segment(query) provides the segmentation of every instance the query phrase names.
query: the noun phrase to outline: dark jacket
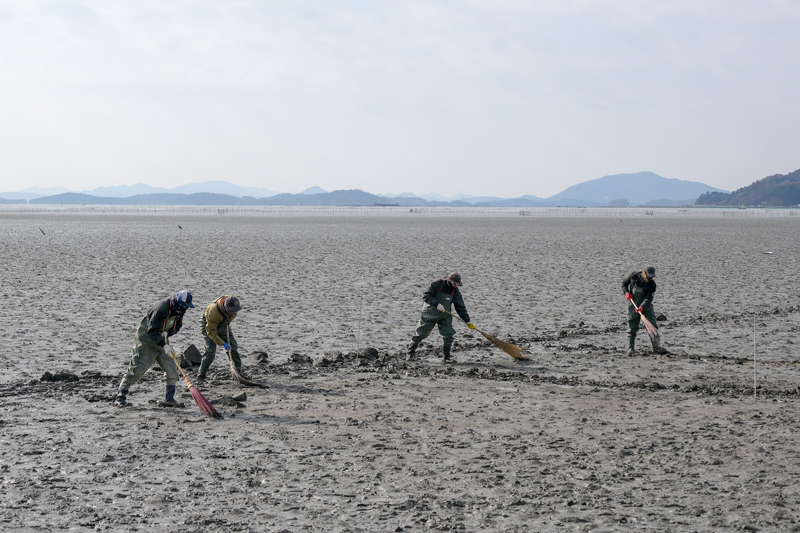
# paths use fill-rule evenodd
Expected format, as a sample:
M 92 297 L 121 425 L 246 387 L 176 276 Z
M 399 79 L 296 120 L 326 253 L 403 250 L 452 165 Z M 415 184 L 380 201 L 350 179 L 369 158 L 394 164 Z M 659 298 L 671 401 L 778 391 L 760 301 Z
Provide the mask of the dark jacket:
M 633 286 L 640 287 L 641 295 L 634 294 L 634 302 L 640 307 L 644 307 L 652 303 L 655 291 L 656 291 L 656 284 L 655 280 L 651 278 L 649 281 L 645 282 L 640 271 L 638 272 L 633 272 L 623 280 L 622 285 L 623 294 L 628 293 L 634 293 Z
M 169 337 L 175 334 L 181 329 L 183 312 L 179 311 L 177 307 L 173 305 L 171 298 L 161 302 L 149 310 L 145 318 L 148 318 L 147 329 L 147 335 L 159 346 L 164 346 L 164 340 L 162 334 L 166 327 L 167 320 L 169 316 L 175 316 L 176 318 L 172 327 L 167 332 Z
M 468 323 L 470 322 L 470 318 L 463 300 L 463 298 L 458 287 L 452 287 L 443 279 L 433 281 L 423 295 L 423 300 L 429 305 L 435 308 L 439 302 L 436 298 L 437 293 L 443 293 L 452 295 L 452 303 L 457 313 L 461 319 Z

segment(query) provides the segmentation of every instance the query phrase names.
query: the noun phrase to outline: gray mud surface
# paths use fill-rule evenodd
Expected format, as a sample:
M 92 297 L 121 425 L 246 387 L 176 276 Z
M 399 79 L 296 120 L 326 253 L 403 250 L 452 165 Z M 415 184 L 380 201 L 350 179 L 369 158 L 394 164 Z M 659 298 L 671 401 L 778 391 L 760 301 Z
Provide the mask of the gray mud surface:
M 0 214 L 3 312 L 7 329 L 0 369 L 0 531 L 36 531 L 800 531 L 800 455 L 797 444 L 800 359 L 796 343 L 800 316 L 800 219 L 539 219 L 527 217 L 300 216 Z M 226 418 L 207 419 L 182 386 L 183 410 L 158 407 L 164 388 L 157 366 L 132 388 L 127 410 L 112 406 L 116 387 L 128 363 L 136 326 L 149 306 L 185 287 L 200 308 L 225 292 L 240 295 L 244 309 L 233 324 L 248 375 L 269 388 L 248 388 L 234 382 L 220 354 L 200 390 Z M 431 281 L 455 268 L 463 274 L 463 296 L 475 324 L 486 332 L 526 348 L 530 361 L 517 362 L 459 324 L 452 366 L 440 363 L 440 338 L 435 331 L 411 362 L 402 353 L 418 319 L 422 293 Z M 625 302 L 618 287 L 624 275 L 649 263 L 658 267 L 656 305 L 668 355 L 652 356 L 641 332 L 637 357 L 625 356 Z M 171 343 L 180 352 L 191 344 L 202 346 L 197 308 Z M 754 324 L 756 329 L 757 393 L 754 397 Z

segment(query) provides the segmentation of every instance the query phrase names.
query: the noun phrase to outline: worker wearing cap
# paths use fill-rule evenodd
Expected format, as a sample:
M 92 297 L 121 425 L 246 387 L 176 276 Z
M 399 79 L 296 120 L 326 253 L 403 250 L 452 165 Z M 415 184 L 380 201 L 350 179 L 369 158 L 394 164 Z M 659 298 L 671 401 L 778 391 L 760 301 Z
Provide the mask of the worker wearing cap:
M 463 285 L 461 276 L 458 272 L 453 273 L 433 282 L 423 296 L 423 305 L 420 319 L 411 343 L 406 350 L 409 358 L 413 356 L 420 342 L 428 336 L 436 325 L 443 338 L 443 362 L 451 362 L 451 347 L 454 339 L 455 331 L 452 324 L 453 319 L 452 315 L 442 312 L 440 308 L 450 313 L 453 307 L 460 318 L 465 321 L 470 329 L 474 329 L 463 300 L 459 287 Z
M 652 304 L 656 287 L 655 277 L 656 271 L 654 266 L 648 266 L 640 272 L 633 272 L 622 281 L 622 290 L 628 300 L 628 355 L 635 355 L 635 338 L 640 326 L 640 311 L 654 327 L 658 328 L 655 312 Z M 667 353 L 665 349 L 660 346 L 657 340 L 652 340 L 653 352 L 659 354 Z
M 230 324 L 242 308 L 239 299 L 232 295 L 224 295 L 207 306 L 201 319 L 201 329 L 205 344 L 205 349 L 198 374 L 198 380 L 204 380 L 208 370 L 215 358 L 216 347 L 221 346 L 230 354 L 237 371 L 241 371 L 241 360 L 239 356 L 237 342 L 230 328 Z
M 120 383 L 115 403 L 118 407 L 125 407 L 129 405 L 126 399 L 130 386 L 137 382 L 153 364 L 157 363 L 164 372 L 166 384 L 166 393 L 163 405 L 169 407 L 183 407 L 174 398 L 178 376 L 178 370 L 174 361 L 168 353 L 172 350 L 166 345 L 166 340 L 181 329 L 183 316 L 188 309 L 193 307 L 191 293 L 183 289 L 173 297 L 162 301 L 148 311 L 138 326 L 132 357 L 127 370 Z

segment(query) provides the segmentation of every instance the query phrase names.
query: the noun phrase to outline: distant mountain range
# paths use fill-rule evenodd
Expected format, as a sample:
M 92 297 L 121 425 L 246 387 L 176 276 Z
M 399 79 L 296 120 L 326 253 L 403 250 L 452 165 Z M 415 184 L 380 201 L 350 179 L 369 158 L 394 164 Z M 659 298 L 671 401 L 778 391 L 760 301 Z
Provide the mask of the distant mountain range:
M 381 196 L 388 197 L 411 198 L 416 198 L 436 202 L 464 202 L 470 204 L 482 203 L 500 201 L 505 201 L 510 199 L 491 196 L 475 196 L 460 194 L 454 195 L 450 197 L 435 193 L 419 194 L 419 195 L 409 192 L 405 192 L 396 195 L 392 194 L 381 194 Z M 529 195 L 525 195 L 518 198 L 536 201 L 542 201 L 545 199 L 535 196 Z
M 777 174 L 763 178 L 747 186 L 730 193 L 712 192 L 701 194 L 697 201 L 697 205 L 740 206 L 785 207 L 800 205 L 800 169 L 786 175 Z
M 49 188 L 44 188 L 31 187 L 21 191 L 0 193 L 0 203 L 24 203 L 28 200 L 62 193 L 66 192 L 70 192 L 69 189 L 63 187 Z M 21 200 L 21 202 L 3 202 L 3 200 Z
M 633 206 L 637 205 L 656 206 L 692 205 L 702 193 L 728 193 L 702 183 L 665 178 L 651 172 L 607 176 L 572 186 L 549 198 L 527 195 L 515 198 L 459 195 L 447 197 L 434 193 L 419 195 L 407 192 L 396 195 L 378 195 L 359 190 L 340 190 L 329 192 L 317 187 L 311 187 L 297 194 L 279 193 L 264 188 L 242 187 L 223 181 L 213 181 L 184 185 L 169 189 L 140 184 L 129 186 L 99 187 L 91 191 L 75 192 L 57 188 L 54 192 L 42 189 L 29 189 L 13 193 L 0 193 L 0 202 L 44 204 L 164 205 L 332 205 L 353 206 L 376 205 L 420 206 L 535 207 L 552 207 Z
M 224 181 L 209 181 L 200 183 L 193 183 L 171 188 L 154 187 L 143 183 L 127 185 L 104 187 L 98 187 L 89 191 L 72 191 L 62 187 L 47 189 L 29 188 L 18 192 L 0 193 L 0 197 L 8 199 L 21 199 L 28 200 L 67 193 L 78 193 L 90 195 L 95 197 L 118 198 L 125 198 L 139 195 L 160 194 L 181 194 L 210 193 L 237 196 L 244 196 L 263 197 L 272 196 L 279 193 L 264 188 L 250 187 L 243 187 Z M 303 191 L 323 192 L 323 190 L 316 187 Z
M 208 182 L 186 184 L 169 189 L 151 186 L 141 183 L 129 186 L 99 187 L 91 191 L 79 191 L 93 196 L 122 198 L 140 195 L 165 193 L 170 194 L 185 194 L 208 193 L 238 196 L 268 197 L 279 193 L 263 188 L 237 186 L 225 181 L 206 181 Z

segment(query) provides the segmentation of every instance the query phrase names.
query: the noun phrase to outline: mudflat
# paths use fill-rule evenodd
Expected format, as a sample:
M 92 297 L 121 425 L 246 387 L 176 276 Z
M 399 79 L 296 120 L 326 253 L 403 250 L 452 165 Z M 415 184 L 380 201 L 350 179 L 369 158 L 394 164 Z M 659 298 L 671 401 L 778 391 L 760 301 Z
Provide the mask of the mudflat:
M 417 216 L 412 212 L 381 216 L 249 216 L 226 212 L 220 215 L 0 213 L 5 356 L 0 361 L 0 529 L 7 531 L 553 531 L 800 531 L 800 455 L 797 444 L 800 361 L 796 338 L 800 321 L 800 218 L 597 217 L 577 218 Z M 247 375 L 268 388 L 247 388 L 233 381 L 222 352 L 200 389 L 225 419 L 208 419 L 179 381 L 184 409 L 160 408 L 165 386 L 157 366 L 131 389 L 129 409 L 112 406 L 117 386 L 128 363 L 137 324 L 149 307 L 183 289 L 192 291 L 196 305 L 171 343 L 180 353 L 192 343 L 201 348 L 200 309 L 224 293 L 237 294 L 245 307 L 233 323 Z M 435 330 L 410 361 L 404 355 L 429 283 L 455 269 L 463 275 L 463 297 L 476 327 L 525 348 L 529 361 L 517 362 L 458 322 L 453 364 L 441 364 L 441 338 Z M 622 277 L 649 264 L 657 267 L 655 307 L 667 355 L 653 356 L 642 328 L 634 357 L 626 355 L 626 303 L 621 292 Z

